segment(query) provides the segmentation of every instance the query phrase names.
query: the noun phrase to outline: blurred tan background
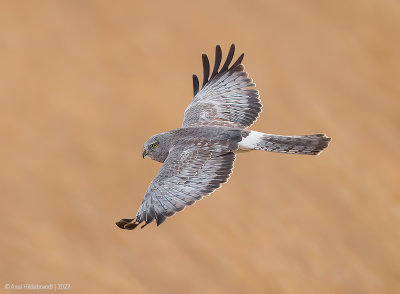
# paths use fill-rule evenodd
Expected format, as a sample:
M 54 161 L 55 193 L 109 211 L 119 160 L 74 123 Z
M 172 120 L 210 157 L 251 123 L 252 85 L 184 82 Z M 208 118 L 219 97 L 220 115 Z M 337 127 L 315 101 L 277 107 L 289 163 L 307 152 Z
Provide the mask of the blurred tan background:
M 395 0 L 317 1 L 173 1 L 47 1 L 0 1 L 0 170 L 1 216 L 0 271 L 1 293 L 29 293 L 33 291 L 5 291 L 4 283 L 68 283 L 73 287 L 68 293 L 400 293 L 400 101 L 400 2 Z M 192 94 L 192 72 L 202 76 L 201 53 L 206 52 L 214 58 L 215 44 L 221 44 L 225 56 L 232 41 L 238 50 L 246 53 L 244 64 L 260 90 L 263 106 L 262 116 L 252 128 L 264 132 L 292 135 L 325 132 L 334 139 L 329 148 L 319 157 L 295 156 L 258 152 L 238 156 L 230 182 L 211 196 L 171 218 L 158 228 L 153 223 L 143 230 L 125 231 L 118 229 L 113 222 L 135 215 L 145 191 L 160 165 L 141 156 L 142 145 L 152 134 L 179 127 Z

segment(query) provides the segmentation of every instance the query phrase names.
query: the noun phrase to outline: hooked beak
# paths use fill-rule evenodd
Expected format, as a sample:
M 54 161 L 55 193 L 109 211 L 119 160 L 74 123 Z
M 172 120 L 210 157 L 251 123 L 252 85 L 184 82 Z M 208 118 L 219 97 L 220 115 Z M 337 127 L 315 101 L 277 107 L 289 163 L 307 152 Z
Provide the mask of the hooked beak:
M 147 152 L 145 149 L 142 154 L 143 160 L 147 154 Z

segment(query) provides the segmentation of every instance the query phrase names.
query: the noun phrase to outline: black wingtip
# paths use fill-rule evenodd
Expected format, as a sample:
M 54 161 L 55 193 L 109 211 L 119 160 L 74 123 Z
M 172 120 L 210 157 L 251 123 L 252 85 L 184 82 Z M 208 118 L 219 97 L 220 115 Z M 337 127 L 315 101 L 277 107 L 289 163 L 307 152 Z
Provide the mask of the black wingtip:
M 150 223 L 145 222 L 145 224 L 141 226 L 141 230 L 142 229 Z
M 133 218 L 135 219 L 121 219 L 120 221 L 116 222 L 116 224 L 119 228 L 123 229 L 132 230 L 136 228 L 140 223 L 137 218 Z
M 199 91 L 199 81 L 198 77 L 194 74 L 193 75 L 193 96 L 195 96 Z
M 234 56 L 235 50 L 235 45 L 236 44 L 232 43 L 229 50 L 226 60 L 220 70 L 219 69 L 222 59 L 222 50 L 220 45 L 216 45 L 215 57 L 215 61 L 213 70 L 210 77 L 210 63 L 208 57 L 205 53 L 202 54 L 203 70 L 203 77 L 202 88 L 211 80 L 217 75 L 225 72 L 230 69 L 235 68 L 242 63 L 244 56 L 243 52 L 230 68 L 230 65 Z M 193 97 L 195 97 L 200 89 L 200 84 L 197 75 L 193 74 Z
M 124 225 L 128 222 L 126 222 L 122 220 L 119 221 L 115 223 L 119 228 L 124 229 Z
M 222 57 L 222 50 L 219 44 L 218 46 L 217 44 L 216 48 L 215 57 L 215 61 L 213 71 L 210 79 L 211 79 L 216 75 L 218 74 L 218 70 L 221 63 Z
M 224 72 L 224 71 L 228 70 L 230 64 L 233 58 L 235 50 L 235 46 L 233 43 L 230 47 L 230 49 L 226 60 L 220 72 Z
M 244 57 L 244 53 L 243 52 L 240 56 L 232 66 L 231 69 L 235 68 L 240 64 L 242 63 Z
M 164 215 L 160 214 L 157 214 L 159 215 L 156 215 L 155 219 L 156 217 L 156 221 L 158 227 L 159 226 L 166 220 L 166 218 Z
M 204 53 L 202 54 L 203 68 L 203 82 L 202 86 L 203 86 L 208 82 L 210 67 L 208 56 Z

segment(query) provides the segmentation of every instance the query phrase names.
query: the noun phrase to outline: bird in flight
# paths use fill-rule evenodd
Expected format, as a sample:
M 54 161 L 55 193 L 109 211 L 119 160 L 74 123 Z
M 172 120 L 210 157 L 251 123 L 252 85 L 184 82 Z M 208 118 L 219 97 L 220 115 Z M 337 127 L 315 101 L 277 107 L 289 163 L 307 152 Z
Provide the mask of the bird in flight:
M 319 134 L 295 136 L 287 136 L 268 134 L 247 129 L 257 120 L 262 107 L 255 85 L 242 64 L 244 54 L 240 55 L 238 59 L 231 65 L 236 47 L 232 44 L 225 61 L 221 68 L 222 52 L 220 45 L 216 45 L 215 61 L 211 75 L 209 59 L 206 54 L 202 54 L 203 68 L 203 78 L 201 90 L 198 77 L 193 74 L 193 99 L 185 111 L 184 118 L 181 128 L 154 135 L 145 142 L 143 148 L 143 158 L 146 156 L 163 164 L 147 190 L 141 205 L 135 217 L 131 219 L 122 219 L 115 224 L 122 229 L 132 230 L 143 223 L 142 228 L 155 220 L 158 226 L 164 222 L 170 216 L 210 194 L 227 181 L 232 171 L 236 154 L 256 150 L 294 154 L 319 155 L 328 145 L 330 138 L 323 134 Z

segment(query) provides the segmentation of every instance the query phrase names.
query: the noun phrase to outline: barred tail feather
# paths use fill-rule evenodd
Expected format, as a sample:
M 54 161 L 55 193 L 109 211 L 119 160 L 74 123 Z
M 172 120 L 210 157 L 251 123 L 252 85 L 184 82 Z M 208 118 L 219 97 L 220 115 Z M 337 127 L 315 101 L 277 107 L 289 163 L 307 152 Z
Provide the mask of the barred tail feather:
M 244 150 L 263 150 L 273 152 L 295 154 L 318 155 L 327 147 L 331 139 L 323 134 L 318 134 L 298 136 L 286 136 L 266 134 L 254 131 L 250 131 L 249 133 L 243 135 L 243 140 L 239 144 L 239 149 Z

